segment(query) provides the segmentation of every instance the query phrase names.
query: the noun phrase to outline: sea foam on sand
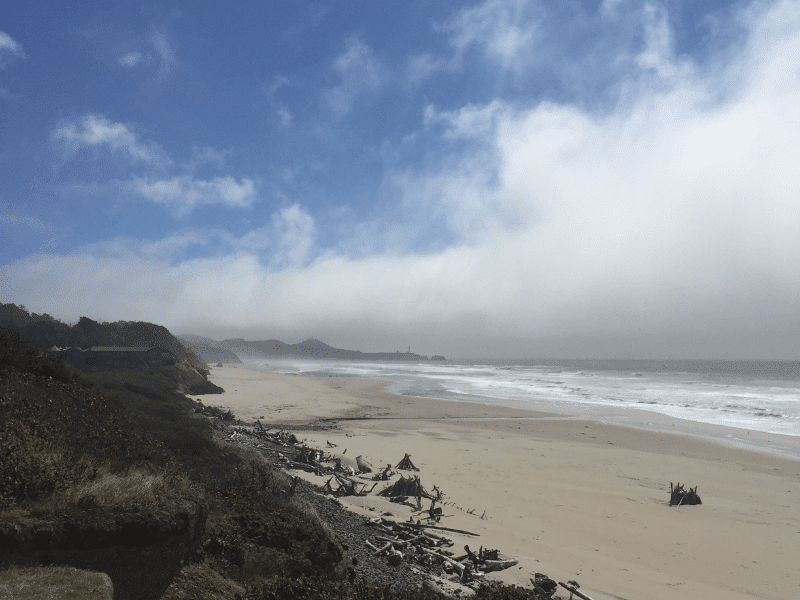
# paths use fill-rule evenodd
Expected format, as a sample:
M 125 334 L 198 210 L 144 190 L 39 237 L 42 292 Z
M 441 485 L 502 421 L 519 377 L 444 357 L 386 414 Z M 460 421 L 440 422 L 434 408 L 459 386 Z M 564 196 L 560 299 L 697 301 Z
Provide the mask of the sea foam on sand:
M 491 575 L 496 579 L 528 587 L 535 571 L 546 573 L 555 580 L 575 579 L 593 599 L 661 600 L 678 596 L 707 599 L 786 599 L 800 596 L 800 518 L 795 501 L 800 491 L 800 461 L 772 454 L 743 450 L 692 437 L 634 429 L 569 417 L 480 404 L 404 397 L 385 392 L 388 382 L 354 378 L 333 378 L 286 375 L 239 366 L 212 369 L 210 379 L 227 391 L 223 394 L 200 397 L 205 404 L 231 409 L 242 421 L 261 419 L 265 426 L 295 426 L 346 417 L 334 431 L 308 431 L 298 435 L 309 445 L 325 449 L 329 440 L 350 456 L 362 455 L 375 466 L 397 463 L 409 452 L 427 489 L 437 486 L 446 496 L 442 525 L 479 534 L 477 538 L 451 534 L 457 546 L 495 548 L 520 561 L 517 567 Z M 386 506 L 402 521 L 409 518 L 411 509 L 384 504 L 385 500 L 369 497 L 342 500 L 351 509 L 373 517 Z M 669 484 L 677 481 L 698 488 L 702 506 L 668 507 Z

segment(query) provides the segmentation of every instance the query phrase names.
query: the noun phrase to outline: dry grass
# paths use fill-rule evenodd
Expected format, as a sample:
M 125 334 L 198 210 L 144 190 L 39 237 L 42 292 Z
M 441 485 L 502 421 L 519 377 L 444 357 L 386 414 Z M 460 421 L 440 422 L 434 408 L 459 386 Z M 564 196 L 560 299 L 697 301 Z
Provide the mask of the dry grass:
M 52 567 L 22 568 L 12 567 L 0 573 L 0 598 L 7 600 L 56 600 L 68 598 L 79 598 L 83 600 L 109 600 L 114 595 L 110 578 L 105 574 L 77 569 L 70 567 Z
M 106 464 L 98 469 L 91 478 L 77 483 L 64 491 L 59 499 L 63 502 L 81 504 L 81 502 L 90 499 L 94 503 L 105 508 L 121 508 L 134 504 L 146 505 L 157 502 L 158 499 L 181 492 L 189 492 L 192 488 L 191 483 L 185 475 L 155 471 L 146 467 L 133 467 L 124 472 L 112 472 Z

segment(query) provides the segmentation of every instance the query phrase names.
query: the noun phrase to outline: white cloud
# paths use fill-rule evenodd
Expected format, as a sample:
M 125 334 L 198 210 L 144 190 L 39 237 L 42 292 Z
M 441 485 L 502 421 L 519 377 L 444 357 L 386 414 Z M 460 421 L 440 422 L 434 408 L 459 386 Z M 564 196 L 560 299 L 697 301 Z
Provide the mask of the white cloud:
M 310 257 L 315 243 L 316 228 L 313 217 L 299 204 L 293 204 L 274 213 L 268 223 L 262 227 L 250 231 L 238 238 L 225 236 L 229 244 L 239 251 L 264 257 L 264 263 L 271 269 L 279 269 L 287 267 L 304 265 Z
M 166 26 L 154 28 L 149 39 L 149 43 L 160 59 L 160 74 L 162 78 L 168 76 L 177 65 L 178 61 L 169 36 L 166 31 Z
M 61 232 L 37 216 L 23 212 L 8 204 L 1 203 L 0 211 L 0 246 L 7 244 L 33 247 L 37 250 L 52 249 L 61 241 Z
M 352 104 L 357 97 L 363 94 L 375 91 L 381 86 L 384 80 L 383 68 L 370 47 L 356 38 L 348 40 L 346 50 L 334 60 L 333 68 L 339 80 L 339 84 L 327 90 L 325 94 L 325 99 L 331 109 L 339 115 L 343 115 L 350 111 Z
M 495 129 L 499 116 L 509 108 L 502 102 L 497 99 L 486 105 L 475 105 L 471 104 L 454 111 L 437 111 L 431 104 L 425 107 L 423 117 L 426 128 L 440 125 L 444 127 L 444 136 L 456 139 L 485 138 L 491 135 Z
M 625 0 L 603 0 L 601 6 L 601 12 L 606 16 L 611 16 L 615 15 L 618 8 Z
M 517 70 L 529 65 L 534 56 L 539 25 L 541 18 L 539 3 L 526 0 L 488 0 L 481 5 L 465 9 L 440 29 L 451 34 L 450 42 L 460 56 L 473 46 L 477 47 L 488 57 L 496 61 L 505 69 Z
M 276 110 L 275 114 L 276 120 L 279 126 L 283 128 L 287 128 L 291 126 L 293 121 L 293 116 L 286 107 L 281 107 Z
M 274 78 L 272 82 L 269 86 L 262 86 L 262 91 L 268 95 L 273 96 L 282 88 L 291 85 L 289 80 L 286 76 L 280 75 Z
M 273 218 L 272 224 L 277 236 L 279 248 L 278 261 L 293 265 L 302 265 L 309 256 L 314 243 L 315 228 L 313 218 L 296 203 L 279 211 Z
M 119 64 L 125 67 L 129 67 L 130 68 L 136 66 L 144 57 L 143 53 L 137 50 L 128 53 L 118 59 Z
M 79 120 L 66 121 L 60 124 L 51 134 L 51 140 L 58 144 L 67 154 L 71 154 L 83 148 L 90 147 L 105 147 L 113 151 L 125 154 L 128 158 L 157 166 L 164 166 L 171 163 L 170 159 L 157 144 L 150 142 L 141 142 L 137 134 L 133 133 L 126 125 L 113 122 L 102 116 L 90 114 Z
M 27 58 L 20 44 L 14 40 L 11 36 L 0 30 L 0 69 L 4 69 L 10 64 L 15 61 Z
M 151 201 L 169 206 L 177 216 L 185 216 L 199 205 L 221 204 L 231 207 L 249 207 L 256 198 L 256 184 L 252 179 L 242 178 L 238 183 L 233 177 L 216 177 L 210 180 L 198 180 L 188 176 L 179 176 L 174 178 L 161 180 L 144 178 L 137 178 L 128 184 L 129 190 Z
M 122 236 L 83 246 L 79 251 L 80 255 L 91 256 L 93 260 L 136 260 L 162 262 L 174 264 L 176 260 L 183 258 L 186 251 L 192 246 L 206 246 L 220 241 L 220 231 L 201 229 L 185 229 L 158 240 L 142 240 L 127 236 Z
M 210 164 L 218 166 L 222 166 L 225 162 L 227 156 L 232 152 L 229 150 L 218 150 L 210 146 L 197 147 L 196 146 L 192 148 L 192 159 L 186 166 L 191 170 L 202 164 Z
M 675 59 L 673 33 L 668 21 L 668 16 L 663 7 L 647 2 L 642 9 L 642 18 L 645 40 L 644 48 L 636 58 L 636 62 L 641 69 L 654 71 L 661 79 L 668 79 L 687 74 L 690 70 L 688 63 L 680 64 Z

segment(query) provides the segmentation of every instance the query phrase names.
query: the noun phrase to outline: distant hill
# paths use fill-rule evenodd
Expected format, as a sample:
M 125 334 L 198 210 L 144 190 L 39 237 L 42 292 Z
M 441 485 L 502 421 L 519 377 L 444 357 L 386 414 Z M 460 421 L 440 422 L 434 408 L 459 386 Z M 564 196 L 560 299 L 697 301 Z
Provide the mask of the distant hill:
M 220 347 L 218 342 L 210 338 L 189 334 L 179 334 L 177 337 L 189 348 L 196 354 L 205 360 L 209 364 L 223 363 L 224 364 L 242 364 L 241 360 L 235 353 L 228 349 Z
M 239 356 L 262 357 L 300 357 L 327 360 L 357 360 L 380 361 L 428 361 L 429 357 L 409 352 L 393 352 L 365 353 L 358 350 L 350 350 L 335 348 L 316 339 L 311 338 L 297 344 L 288 344 L 279 340 L 247 341 L 241 338 L 234 338 L 212 343 L 221 348 L 229 350 Z

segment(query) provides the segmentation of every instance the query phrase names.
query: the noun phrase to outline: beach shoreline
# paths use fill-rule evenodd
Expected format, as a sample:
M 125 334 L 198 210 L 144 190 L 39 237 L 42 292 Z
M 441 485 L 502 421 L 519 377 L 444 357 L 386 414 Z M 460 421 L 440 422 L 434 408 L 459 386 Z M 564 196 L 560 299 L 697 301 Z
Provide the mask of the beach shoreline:
M 796 594 L 800 571 L 795 559 L 800 553 L 800 520 L 793 509 L 800 486 L 800 461 L 785 456 L 724 445 L 714 440 L 622 426 L 548 411 L 537 412 L 476 403 L 399 396 L 386 391 L 389 381 L 286 375 L 242 366 L 211 369 L 210 379 L 227 391 L 223 394 L 198 397 L 205 403 L 232 410 L 244 422 L 260 419 L 264 426 L 299 428 L 308 445 L 330 449 L 329 442 L 352 458 L 360 454 L 377 467 L 397 463 L 407 451 L 419 468 L 423 485 L 430 489 L 434 484 L 446 494 L 443 521 L 447 526 L 480 533 L 478 540 L 458 539 L 456 543 L 495 548 L 519 560 L 519 566 L 497 574 L 494 579 L 527 586 L 535 571 L 559 580 L 577 579 L 592 598 L 672 598 L 676 592 L 707 598 L 786 598 Z M 696 507 L 668 507 L 669 484 L 677 481 L 698 489 L 704 505 Z M 345 506 L 368 517 L 385 509 L 385 500 L 372 497 L 343 499 Z M 313 430 L 309 426 L 334 421 L 337 429 Z M 392 505 L 398 520 L 410 516 Z

